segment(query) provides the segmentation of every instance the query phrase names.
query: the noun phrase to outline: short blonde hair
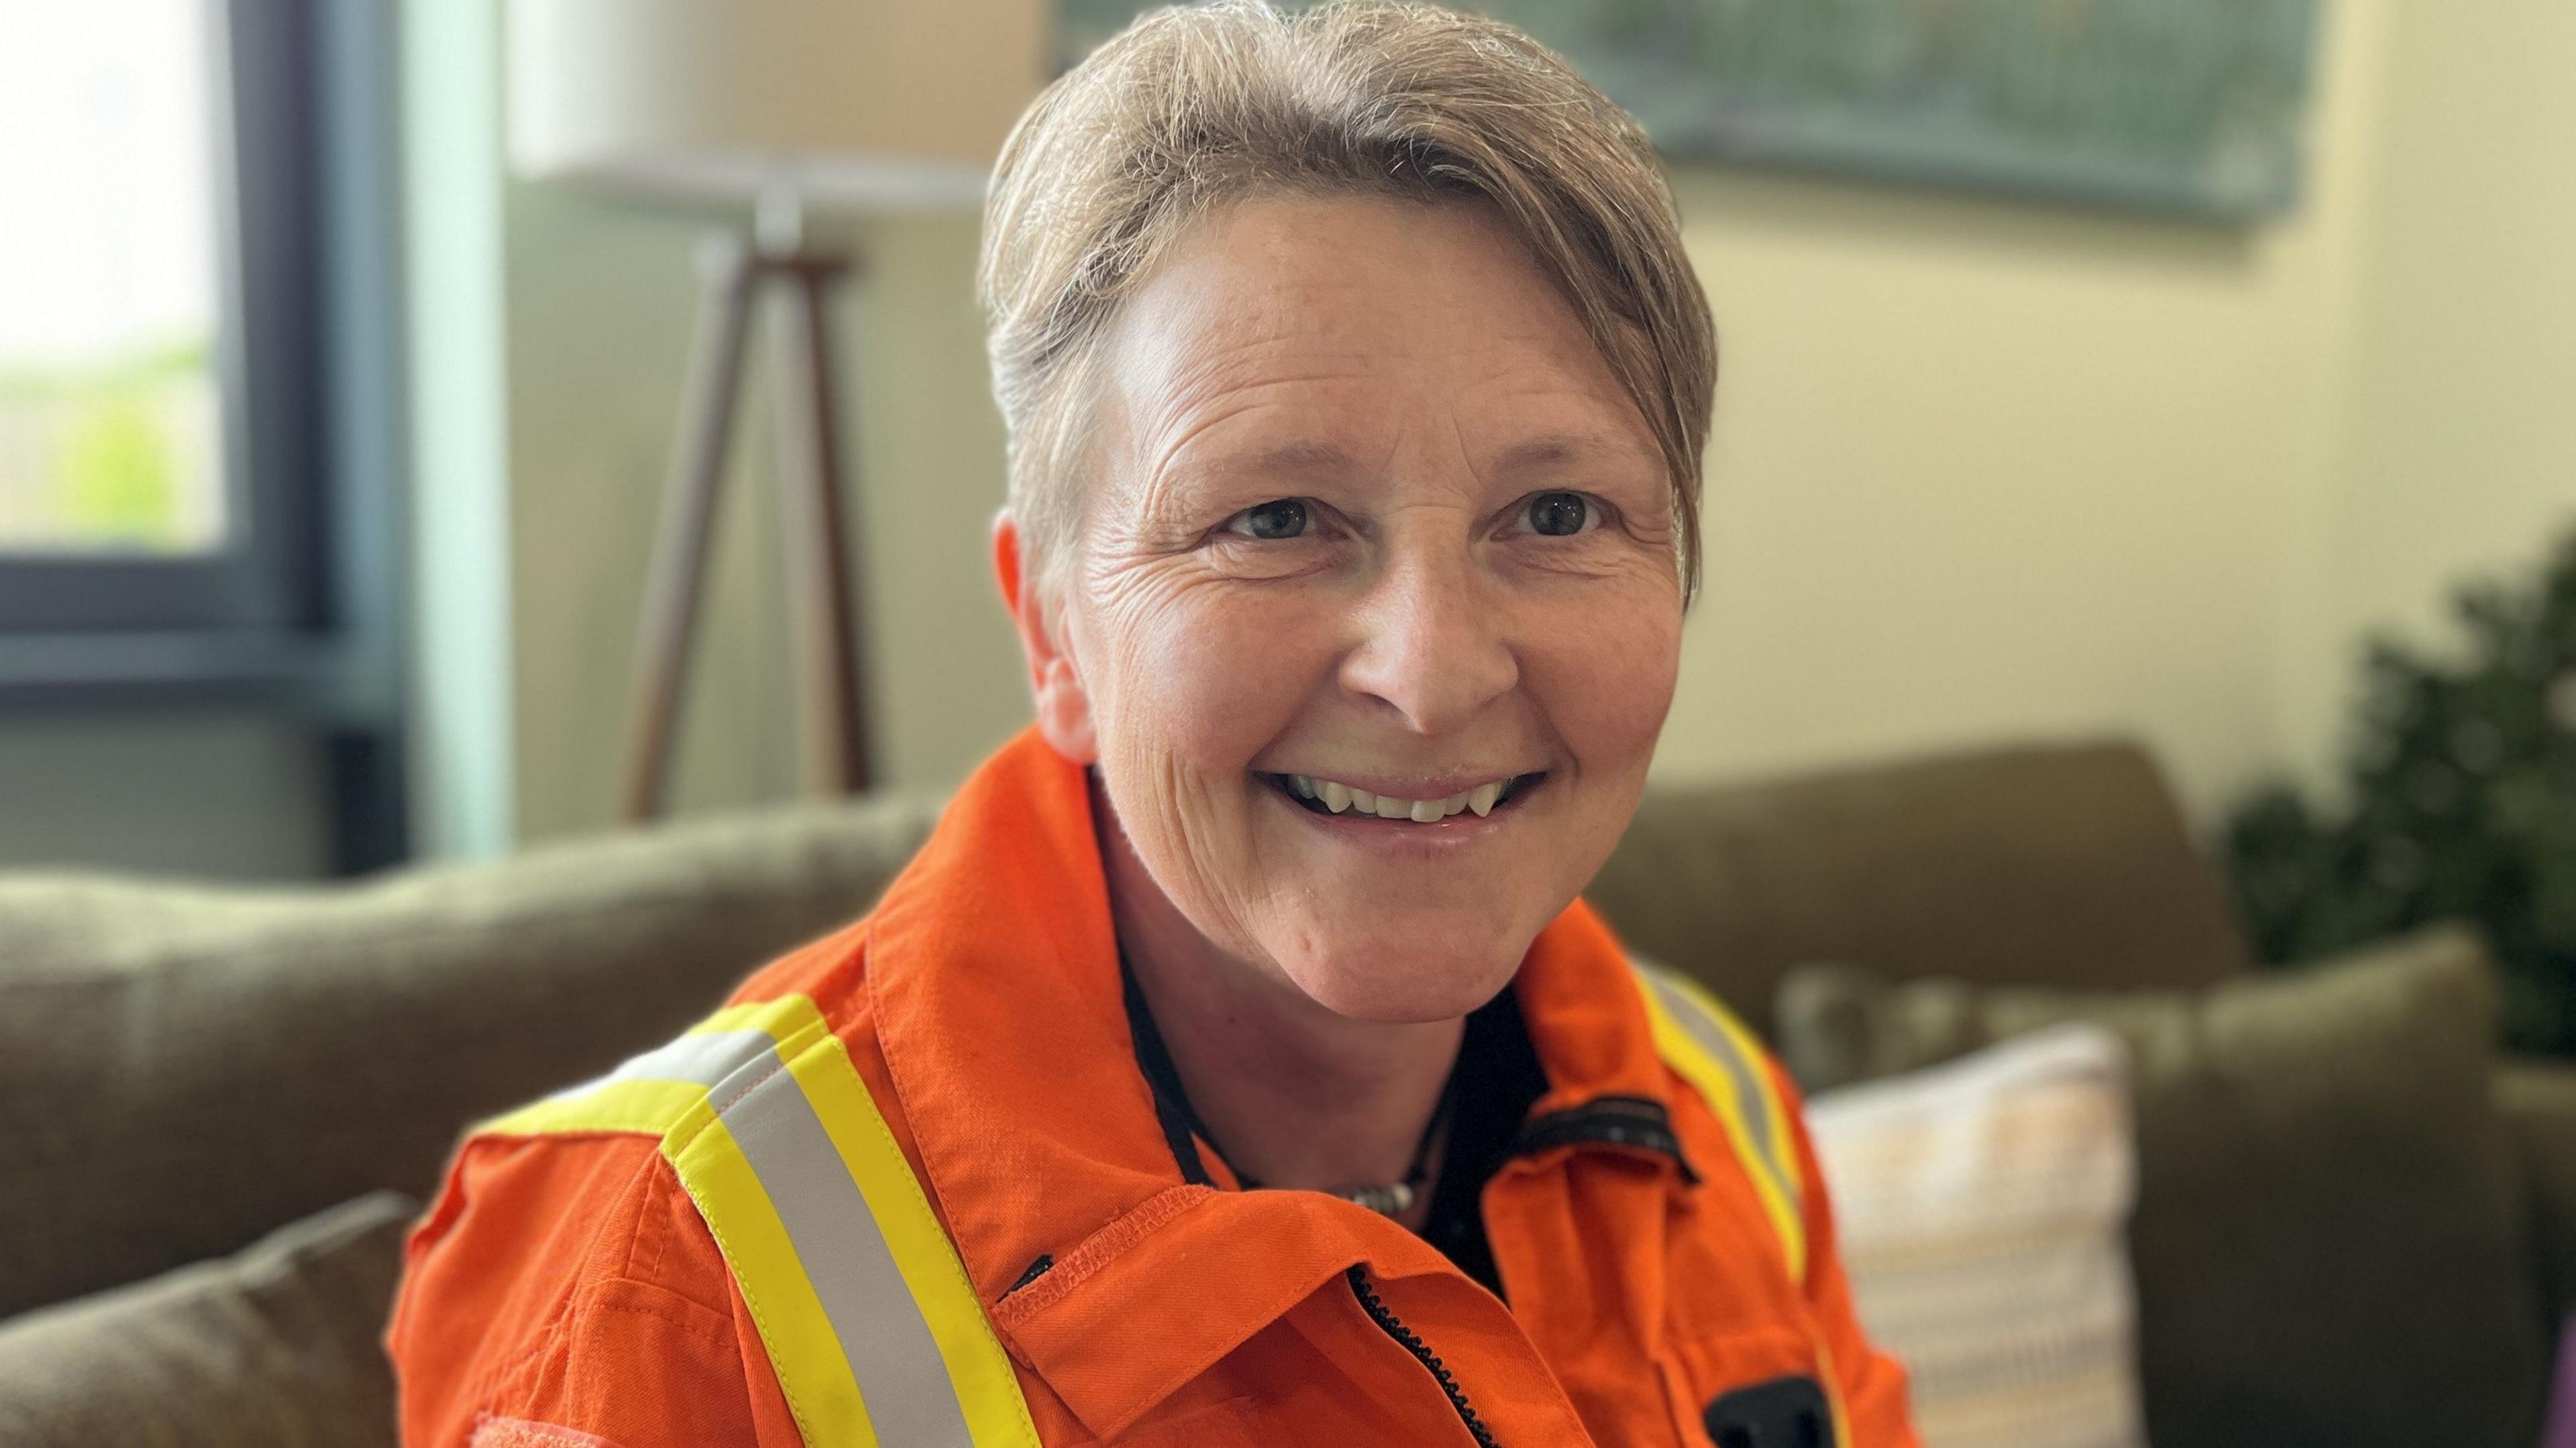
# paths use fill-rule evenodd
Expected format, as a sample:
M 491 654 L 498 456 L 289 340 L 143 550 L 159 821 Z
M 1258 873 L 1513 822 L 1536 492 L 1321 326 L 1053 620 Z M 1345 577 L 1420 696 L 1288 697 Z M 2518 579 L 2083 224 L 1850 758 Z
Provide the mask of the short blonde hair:
M 1261 0 L 1220 0 L 1148 13 L 1045 89 L 1005 143 L 987 202 L 980 273 L 993 381 L 1009 438 L 1009 498 L 1041 582 L 1051 576 L 1079 523 L 1081 471 L 1099 340 L 1158 257 L 1198 221 L 1250 196 L 1302 191 L 1429 200 L 1482 198 L 1557 283 L 1656 437 L 1671 477 L 1684 597 L 1698 585 L 1700 463 L 1713 403 L 1717 347 L 1705 298 L 1683 249 L 1672 199 L 1651 144 L 1634 120 L 1544 47 L 1502 22 L 1425 4 L 1342 0 L 1289 16 Z

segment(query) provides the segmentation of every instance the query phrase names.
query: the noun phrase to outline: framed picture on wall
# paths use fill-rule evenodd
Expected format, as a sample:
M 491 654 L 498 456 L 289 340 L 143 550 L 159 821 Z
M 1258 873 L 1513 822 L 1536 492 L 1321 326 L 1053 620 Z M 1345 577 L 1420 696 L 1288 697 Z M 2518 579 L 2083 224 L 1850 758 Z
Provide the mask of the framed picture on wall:
M 1634 114 L 1673 160 L 1775 167 L 2157 211 L 2237 224 L 2285 212 L 2299 195 L 2318 0 L 1469 0 L 1466 6 L 1511 22 L 1558 51 Z M 1060 59 L 1069 65 L 1150 5 L 1133 0 L 1058 0 Z

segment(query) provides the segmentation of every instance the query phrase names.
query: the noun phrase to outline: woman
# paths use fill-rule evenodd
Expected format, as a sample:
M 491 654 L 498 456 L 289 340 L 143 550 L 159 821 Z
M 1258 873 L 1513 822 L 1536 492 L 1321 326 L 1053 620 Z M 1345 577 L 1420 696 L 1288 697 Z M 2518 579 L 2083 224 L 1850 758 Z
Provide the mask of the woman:
M 1701 997 L 1631 966 L 1577 895 L 1630 820 L 1674 686 L 1714 368 L 1712 332 L 1649 147 L 1630 121 L 1551 56 L 1504 26 L 1428 8 L 1358 5 L 1286 19 L 1250 1 L 1149 16 L 1049 89 L 1006 147 L 988 209 L 984 282 L 1012 479 L 993 554 L 1033 679 L 1038 723 L 969 781 L 928 846 L 866 920 L 761 972 L 698 1031 L 471 1137 L 418 1235 L 392 1330 L 408 1442 L 425 1445 L 1438 1443 L 1908 1445 L 1901 1376 L 1858 1332 L 1794 1102 L 1745 1034 Z

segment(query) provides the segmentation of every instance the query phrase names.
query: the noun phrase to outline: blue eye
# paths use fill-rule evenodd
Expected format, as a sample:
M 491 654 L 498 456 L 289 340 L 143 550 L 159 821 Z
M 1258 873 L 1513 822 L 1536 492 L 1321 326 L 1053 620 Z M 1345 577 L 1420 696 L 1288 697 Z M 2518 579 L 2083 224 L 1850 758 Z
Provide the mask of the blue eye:
M 1580 533 L 1589 519 L 1589 504 L 1582 495 L 1569 492 L 1552 492 L 1539 495 L 1531 500 L 1526 513 L 1532 532 L 1548 536 L 1568 536 Z
M 1228 525 L 1231 530 L 1265 541 L 1293 539 L 1305 533 L 1308 522 L 1307 506 L 1299 499 L 1278 499 L 1248 509 Z

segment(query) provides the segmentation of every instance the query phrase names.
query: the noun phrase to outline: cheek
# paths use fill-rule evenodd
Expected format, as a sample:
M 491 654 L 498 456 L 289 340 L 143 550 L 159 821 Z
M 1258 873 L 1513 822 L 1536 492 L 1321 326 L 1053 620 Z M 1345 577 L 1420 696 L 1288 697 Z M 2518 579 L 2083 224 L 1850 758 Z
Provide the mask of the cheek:
M 1532 637 L 1537 641 L 1524 657 L 1525 683 L 1586 776 L 1643 777 L 1676 691 L 1683 617 L 1676 593 L 1648 586 L 1603 597 L 1560 612 Z
M 1135 590 L 1102 616 L 1113 641 L 1112 683 L 1100 704 L 1103 750 L 1137 762 L 1162 761 L 1183 771 L 1240 772 L 1298 716 L 1317 677 L 1330 674 L 1329 640 L 1315 610 L 1296 607 L 1283 591 L 1253 590 L 1220 582 L 1191 580 Z

